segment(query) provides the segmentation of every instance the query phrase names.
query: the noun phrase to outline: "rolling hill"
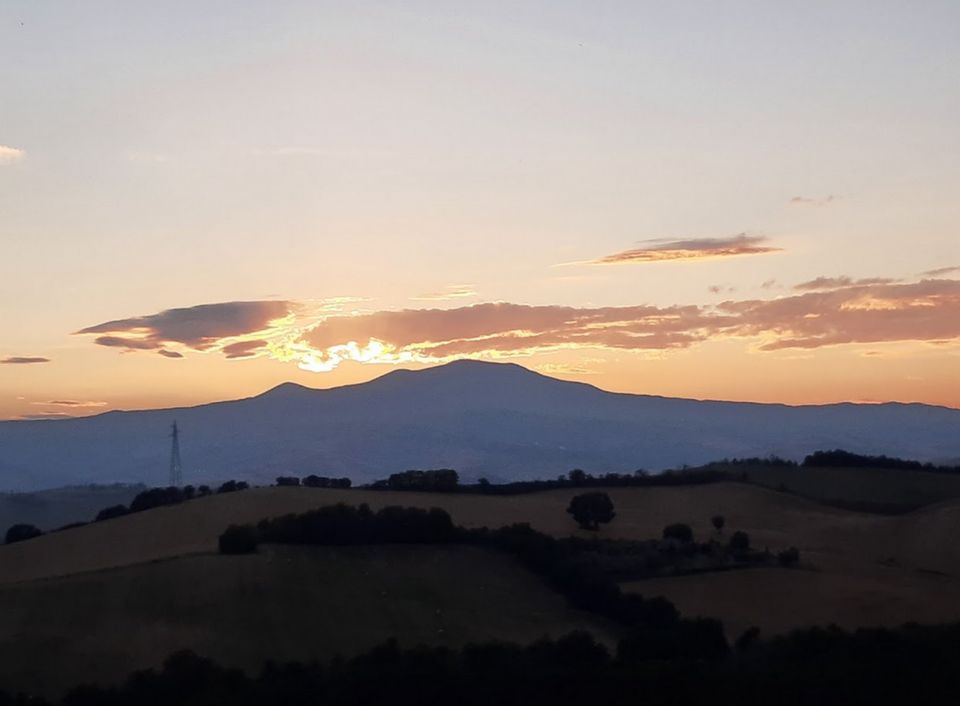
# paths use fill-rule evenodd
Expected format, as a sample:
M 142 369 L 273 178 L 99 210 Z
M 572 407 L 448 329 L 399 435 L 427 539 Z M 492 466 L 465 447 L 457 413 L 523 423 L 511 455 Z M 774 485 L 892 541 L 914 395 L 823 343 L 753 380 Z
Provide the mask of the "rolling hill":
M 554 536 L 581 534 L 564 510 L 576 489 L 563 489 L 512 496 L 453 495 L 303 488 L 264 488 L 207 497 L 52 534 L 0 548 L 0 684 L 50 694 L 79 680 L 114 681 L 132 669 L 155 665 L 173 649 L 190 648 L 232 666 L 255 669 L 264 658 L 323 659 L 337 652 L 353 654 L 394 635 L 404 644 L 458 645 L 471 640 L 507 639 L 526 641 L 583 627 L 612 642 L 617 630 L 593 616 L 571 609 L 562 598 L 508 556 L 468 546 L 262 547 L 256 555 L 224 556 L 216 553 L 216 538 L 225 526 L 334 503 L 443 507 L 464 527 L 496 526 L 525 521 Z M 899 516 L 877 516 L 829 507 L 792 495 L 738 482 L 695 486 L 608 489 L 618 515 L 600 536 L 642 539 L 658 536 L 664 524 L 688 521 L 699 540 L 715 535 L 708 518 L 719 512 L 727 518 L 725 533 L 746 530 L 757 547 L 801 549 L 800 568 L 760 568 L 643 580 L 624 584 L 626 590 L 667 597 L 687 616 L 703 615 L 723 619 L 731 640 L 754 624 L 768 636 L 802 626 L 834 622 L 851 627 L 960 620 L 960 547 L 952 540 L 960 519 L 960 501 L 949 501 Z M 41 681 L 32 666 L 41 661 L 51 666 Z
M 960 456 L 960 410 L 914 404 L 791 406 L 677 399 L 607 392 L 585 384 L 555 380 L 515 365 L 461 361 L 421 371 L 396 370 L 367 383 L 320 391 L 288 383 L 252 398 L 187 408 L 109 413 L 81 419 L 0 422 L 0 489 L 25 490 L 83 483 L 141 482 L 151 486 L 165 484 L 169 425 L 175 420 L 180 424 L 186 483 L 234 478 L 263 483 L 280 474 L 347 476 L 362 483 L 408 468 L 453 467 L 469 480 L 484 476 L 493 481 L 553 477 L 577 466 L 594 473 L 661 469 L 731 457 L 778 455 L 796 459 L 816 449 L 843 448 L 856 452 L 932 460 Z

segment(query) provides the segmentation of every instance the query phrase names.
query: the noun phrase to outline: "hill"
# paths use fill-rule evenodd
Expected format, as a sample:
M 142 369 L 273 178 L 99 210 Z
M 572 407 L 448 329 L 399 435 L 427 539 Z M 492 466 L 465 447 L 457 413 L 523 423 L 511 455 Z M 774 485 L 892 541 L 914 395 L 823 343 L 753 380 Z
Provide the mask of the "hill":
M 617 519 L 601 531 L 601 536 L 645 539 L 658 536 L 665 524 L 687 521 L 701 540 L 714 535 L 708 518 L 719 513 L 727 518 L 726 532 L 748 531 L 754 546 L 777 550 L 796 545 L 801 551 L 801 569 L 751 569 L 732 572 L 654 579 L 627 586 L 648 596 L 663 594 L 687 614 L 715 616 L 726 621 L 731 638 L 751 624 L 773 633 L 804 625 L 837 622 L 849 626 L 960 619 L 960 547 L 952 540 L 960 519 L 960 501 L 950 501 L 899 516 L 877 516 L 824 506 L 798 497 L 737 482 L 698 486 L 607 489 L 616 507 Z M 437 506 L 448 509 L 456 523 L 469 527 L 496 526 L 528 521 L 539 530 L 558 536 L 586 533 L 576 529 L 565 510 L 575 490 L 567 489 L 513 496 L 451 495 L 300 488 L 266 488 L 203 498 L 91 525 L 0 548 L 0 585 L 36 586 L 78 575 L 89 576 L 150 562 L 195 557 L 219 568 L 220 557 L 212 556 L 219 533 L 230 523 L 244 523 L 341 501 L 351 504 Z M 388 557 L 394 549 L 382 548 Z
M 53 696 L 78 683 L 117 683 L 133 670 L 159 665 L 172 652 L 188 647 L 221 663 L 257 673 L 266 658 L 282 661 L 326 660 L 338 654 L 354 655 L 396 636 L 407 647 L 425 644 L 459 647 L 471 641 L 506 640 L 529 643 L 545 635 L 558 636 L 572 630 L 587 630 L 612 643 L 616 636 L 611 627 L 593 616 L 570 609 L 564 599 L 507 557 L 485 550 L 462 547 L 395 546 L 391 547 L 309 548 L 268 547 L 251 556 L 194 555 L 50 580 L 0 586 L 0 686 Z
M 320 391 L 286 383 L 255 398 L 176 409 L 108 413 L 84 419 L 0 422 L 0 488 L 25 489 L 95 482 L 142 482 L 153 486 L 165 483 L 169 424 L 179 421 L 187 483 L 232 478 L 264 483 L 281 474 L 345 476 L 362 483 L 408 468 L 455 467 L 467 480 L 484 476 L 493 481 L 553 477 L 577 466 L 596 473 L 697 465 L 722 457 L 778 455 L 796 459 L 814 450 L 830 448 L 927 460 L 960 456 L 960 410 L 914 404 L 790 406 L 676 399 L 607 392 L 585 384 L 555 380 L 515 365 L 461 361 L 420 371 L 396 370 L 367 383 Z
M 101 509 L 118 504 L 128 504 L 146 486 L 136 485 L 115 484 L 106 486 L 76 486 L 24 493 L 0 493 L 0 531 L 4 531 L 10 526 L 17 523 L 33 524 L 46 532 L 68 524 L 91 521 Z
M 934 472 L 879 468 L 790 467 L 754 465 L 744 468 L 745 479 L 766 487 L 786 491 L 819 501 L 851 508 L 894 513 L 917 509 L 924 506 L 960 497 L 960 473 Z

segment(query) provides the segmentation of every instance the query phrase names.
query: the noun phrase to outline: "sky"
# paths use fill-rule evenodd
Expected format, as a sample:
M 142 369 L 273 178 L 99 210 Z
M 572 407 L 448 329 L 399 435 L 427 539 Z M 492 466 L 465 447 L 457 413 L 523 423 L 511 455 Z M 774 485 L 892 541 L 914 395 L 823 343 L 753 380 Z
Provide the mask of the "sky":
M 960 408 L 960 4 L 955 1 L 704 2 L 329 2 L 4 0 L 0 5 L 0 419 L 52 418 L 123 409 L 177 406 L 254 395 L 289 379 L 318 389 L 369 380 L 397 367 L 420 368 L 460 358 L 515 362 L 549 375 L 618 391 L 685 397 L 789 403 L 915 401 Z

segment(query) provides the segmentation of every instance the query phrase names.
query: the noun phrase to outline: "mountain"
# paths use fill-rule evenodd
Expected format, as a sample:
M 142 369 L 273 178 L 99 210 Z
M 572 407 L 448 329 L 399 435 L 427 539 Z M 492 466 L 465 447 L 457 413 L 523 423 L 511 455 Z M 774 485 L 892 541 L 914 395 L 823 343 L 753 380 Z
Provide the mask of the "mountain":
M 589 385 L 557 380 L 515 365 L 460 361 L 420 371 L 396 370 L 367 383 L 318 391 L 288 382 L 252 398 L 186 408 L 109 413 L 72 420 L 0 422 L 0 489 L 24 490 L 82 483 L 140 482 L 158 486 L 166 482 L 170 423 L 178 421 L 187 483 L 232 478 L 264 483 L 280 474 L 348 476 L 358 483 L 410 468 L 453 467 L 468 479 L 484 476 L 493 481 L 553 477 L 577 466 L 592 472 L 655 470 L 730 457 L 777 455 L 796 459 L 814 450 L 834 448 L 928 460 L 960 456 L 960 410 L 917 404 L 799 406 L 691 400 L 606 392 Z

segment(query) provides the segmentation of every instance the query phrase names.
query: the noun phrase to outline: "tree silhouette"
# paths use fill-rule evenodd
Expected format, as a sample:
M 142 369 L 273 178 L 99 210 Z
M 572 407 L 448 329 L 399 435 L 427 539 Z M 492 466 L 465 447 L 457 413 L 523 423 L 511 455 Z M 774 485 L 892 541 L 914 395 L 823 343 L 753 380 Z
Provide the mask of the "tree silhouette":
M 10 544 L 16 542 L 23 541 L 37 537 L 43 534 L 41 530 L 34 526 L 29 524 L 15 524 L 10 527 L 6 533 L 5 540 L 6 544 Z
M 711 522 L 714 527 L 718 533 L 722 533 L 723 528 L 725 524 L 725 517 L 721 515 L 716 515 L 711 518 Z
M 599 529 L 599 523 L 608 523 L 615 517 L 614 506 L 608 494 L 601 492 L 592 492 L 575 496 L 571 501 L 567 511 L 571 515 L 581 528 L 595 531 Z

